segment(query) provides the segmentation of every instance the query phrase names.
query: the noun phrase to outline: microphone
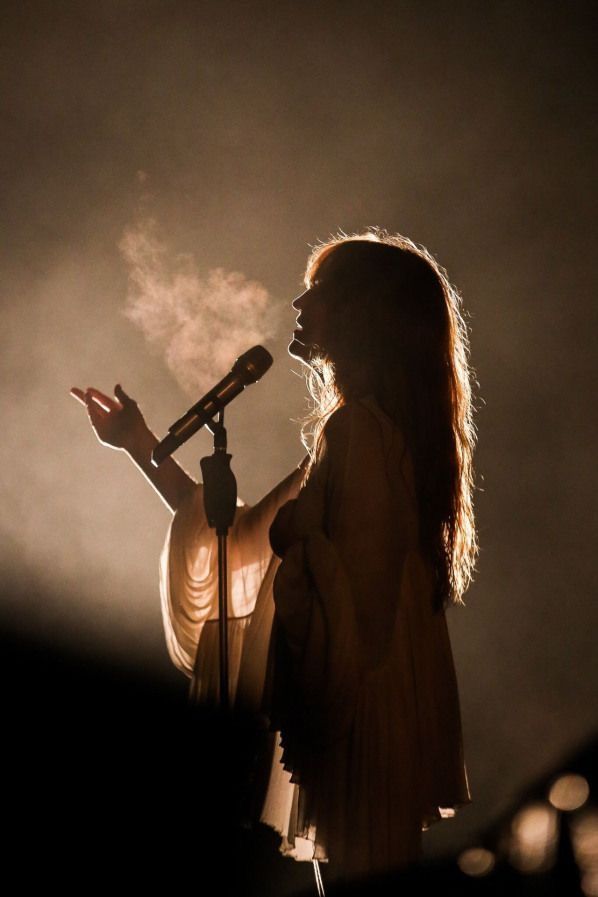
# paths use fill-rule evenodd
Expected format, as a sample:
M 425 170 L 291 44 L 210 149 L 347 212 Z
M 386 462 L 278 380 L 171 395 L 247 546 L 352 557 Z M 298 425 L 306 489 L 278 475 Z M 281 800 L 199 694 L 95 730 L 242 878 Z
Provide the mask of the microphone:
M 272 356 L 264 347 L 257 345 L 238 357 L 229 373 L 182 417 L 171 426 L 167 435 L 153 450 L 151 460 L 152 466 L 157 467 L 178 448 L 207 423 L 248 385 L 258 381 L 274 362 Z

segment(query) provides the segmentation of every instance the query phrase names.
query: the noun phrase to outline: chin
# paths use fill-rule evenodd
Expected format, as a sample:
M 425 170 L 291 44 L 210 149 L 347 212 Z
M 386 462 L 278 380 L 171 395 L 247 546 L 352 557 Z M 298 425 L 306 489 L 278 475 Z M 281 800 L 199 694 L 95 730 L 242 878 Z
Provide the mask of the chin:
M 287 350 L 289 355 L 303 361 L 308 362 L 310 354 L 310 348 L 293 337 L 288 345 Z

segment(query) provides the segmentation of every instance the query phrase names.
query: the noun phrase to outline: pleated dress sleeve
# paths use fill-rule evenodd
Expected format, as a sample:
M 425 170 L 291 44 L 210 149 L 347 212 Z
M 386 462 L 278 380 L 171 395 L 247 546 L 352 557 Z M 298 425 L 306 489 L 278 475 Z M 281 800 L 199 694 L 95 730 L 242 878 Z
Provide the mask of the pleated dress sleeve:
M 200 640 L 204 646 L 203 654 L 204 678 L 218 672 L 212 656 L 217 649 L 218 595 L 218 543 L 215 530 L 209 527 L 204 507 L 203 484 L 197 484 L 189 493 L 178 508 L 169 527 L 160 559 L 160 585 L 161 611 L 167 649 L 173 665 L 189 678 L 193 676 Z M 307 460 L 306 456 L 300 464 L 255 505 L 251 506 L 238 499 L 233 523 L 228 535 L 228 605 L 231 674 L 232 686 L 238 674 L 244 633 L 248 628 L 266 578 L 278 561 L 269 543 L 269 527 L 279 507 L 298 493 Z M 208 688 L 207 680 L 204 684 L 204 693 Z

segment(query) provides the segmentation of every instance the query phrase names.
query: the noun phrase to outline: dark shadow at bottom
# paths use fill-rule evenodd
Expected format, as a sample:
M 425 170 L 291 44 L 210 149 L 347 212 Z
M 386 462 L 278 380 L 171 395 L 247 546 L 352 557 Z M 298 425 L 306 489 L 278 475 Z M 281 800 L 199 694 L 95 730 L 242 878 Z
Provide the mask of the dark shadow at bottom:
M 283 857 L 279 851 L 280 837 L 266 825 L 242 826 L 238 807 L 258 738 L 250 719 L 225 718 L 218 712 L 188 706 L 186 681 L 175 687 L 120 669 L 109 668 L 3 633 L 3 789 L 5 874 L 14 873 L 22 891 L 29 886 L 59 886 L 62 892 L 123 888 L 167 887 L 169 895 L 182 888 L 243 897 L 315 897 L 313 864 Z M 549 874 L 523 877 L 505 865 L 484 879 L 469 878 L 460 871 L 454 859 L 443 863 L 426 863 L 395 874 L 351 884 L 334 884 L 336 873 L 332 864 L 320 864 L 327 897 L 346 895 L 416 895 L 429 888 L 447 897 L 464 894 L 555 895 L 580 893 L 577 869 L 569 858 Z

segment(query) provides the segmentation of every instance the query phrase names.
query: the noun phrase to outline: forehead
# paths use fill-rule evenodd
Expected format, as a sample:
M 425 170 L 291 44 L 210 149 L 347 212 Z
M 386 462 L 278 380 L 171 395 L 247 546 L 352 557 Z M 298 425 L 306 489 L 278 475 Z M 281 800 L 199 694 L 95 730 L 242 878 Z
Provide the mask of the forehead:
M 334 263 L 334 250 L 329 250 L 328 252 L 324 252 L 314 260 L 307 270 L 304 278 L 306 287 L 311 287 L 316 280 L 319 281 L 332 275 L 336 266 Z

